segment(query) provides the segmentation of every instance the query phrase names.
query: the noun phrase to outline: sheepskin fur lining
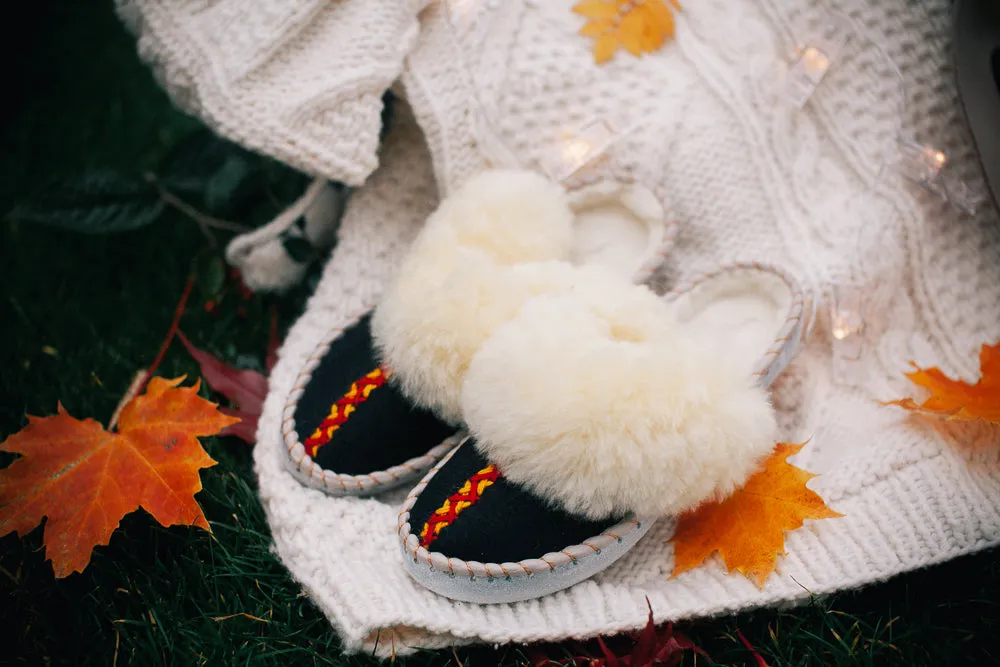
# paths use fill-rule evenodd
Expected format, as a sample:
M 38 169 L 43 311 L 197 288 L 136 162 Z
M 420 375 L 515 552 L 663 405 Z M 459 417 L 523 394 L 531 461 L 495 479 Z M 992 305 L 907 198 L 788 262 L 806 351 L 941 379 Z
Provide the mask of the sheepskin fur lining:
M 609 280 L 596 270 L 582 272 L 575 290 L 541 296 L 527 303 L 515 318 L 499 328 L 472 359 L 463 389 L 462 408 L 478 448 L 503 471 L 506 478 L 592 521 L 630 513 L 649 516 L 675 515 L 708 499 L 724 497 L 743 484 L 775 443 L 776 425 L 766 390 L 756 386 L 742 367 L 728 364 L 716 354 L 715 340 L 688 334 L 650 290 Z

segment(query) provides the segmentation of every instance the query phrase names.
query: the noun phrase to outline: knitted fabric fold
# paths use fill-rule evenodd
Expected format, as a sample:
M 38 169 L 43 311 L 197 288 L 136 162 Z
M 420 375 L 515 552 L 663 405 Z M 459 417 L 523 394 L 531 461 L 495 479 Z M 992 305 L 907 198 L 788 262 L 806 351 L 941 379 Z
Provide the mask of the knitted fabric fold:
M 115 0 L 120 18 L 138 38 L 140 55 L 153 67 L 159 81 L 179 107 L 197 116 L 222 136 L 285 162 L 305 172 L 352 185 L 360 184 L 376 168 L 383 94 L 401 73 L 403 59 L 415 42 L 419 28 L 416 16 L 428 0 L 145 0 Z
M 911 359 L 975 381 L 979 345 L 1000 340 L 1000 221 L 994 208 L 969 217 L 890 172 L 874 185 L 886 152 L 901 131 L 948 153 L 949 167 L 973 186 L 982 185 L 948 65 L 950 21 L 948 0 L 890 0 L 874 4 L 714 0 L 685 3 L 675 41 L 642 60 L 620 52 L 610 63 L 597 67 L 570 1 L 482 3 L 475 21 L 455 25 L 442 1 L 425 8 L 417 37 L 414 4 L 364 0 L 366 19 L 394 26 L 389 49 L 358 49 L 356 67 L 340 67 L 322 47 L 342 40 L 340 15 L 361 0 L 297 1 L 278 5 L 258 0 L 234 10 L 234 0 L 121 1 L 123 15 L 139 17 L 141 45 L 176 98 L 231 137 L 297 165 L 360 182 L 374 166 L 376 99 L 352 91 L 347 106 L 328 105 L 352 73 L 376 71 L 369 91 L 392 79 L 404 52 L 411 51 L 401 78 L 414 116 L 404 106 L 379 156 L 382 164 L 352 199 L 322 281 L 282 348 L 259 427 L 255 455 L 260 491 L 280 558 L 333 623 L 348 650 L 383 655 L 474 642 L 524 642 L 594 636 L 643 626 L 649 599 L 657 622 L 790 602 L 871 583 L 1000 543 L 1000 431 L 983 423 L 941 426 L 877 403 L 914 392 L 904 375 Z M 785 267 L 817 294 L 821 314 L 831 303 L 834 283 L 856 283 L 867 296 L 867 377 L 856 386 L 834 382 L 828 317 L 822 317 L 807 346 L 775 386 L 774 402 L 785 441 L 810 441 L 794 463 L 821 476 L 809 483 L 842 518 L 816 522 L 787 534 L 785 554 L 762 588 L 737 574 L 728 575 L 717 557 L 673 579 L 672 520 L 661 521 L 626 557 L 593 579 L 546 598 L 516 604 L 479 606 L 453 602 L 419 587 L 403 570 L 395 529 L 401 494 L 375 498 L 333 498 L 297 483 L 282 461 L 281 413 L 295 395 L 298 372 L 318 345 L 373 307 L 436 200 L 487 164 L 536 168 L 559 147 L 558 136 L 595 116 L 610 116 L 635 130 L 610 148 L 614 158 L 634 169 L 638 181 L 660 184 L 670 192 L 682 229 L 666 279 L 679 280 L 722 263 L 753 259 Z M 860 29 L 801 112 L 781 101 L 780 74 L 788 50 L 834 14 L 848 14 Z M 298 121 L 317 109 L 334 110 L 324 132 Z M 891 55 L 906 81 L 902 89 L 884 55 Z
M 436 206 L 429 154 L 405 106 L 400 122 L 387 137 L 383 165 L 352 199 L 342 227 L 340 242 L 304 315 L 290 331 L 273 374 L 254 453 L 261 494 L 280 558 L 332 622 L 347 650 L 389 655 L 477 642 L 528 642 L 592 636 L 641 627 L 646 621 L 648 595 L 657 621 L 725 613 L 763 605 L 784 604 L 839 590 L 865 585 L 994 545 L 1000 540 L 1000 465 L 995 429 L 971 424 L 945 436 L 932 425 L 906 419 L 894 410 L 877 406 L 866 394 L 837 387 L 830 380 L 828 342 L 817 338 L 776 385 L 775 403 L 787 428 L 804 413 L 815 437 L 799 457 L 799 465 L 825 473 L 810 484 L 845 518 L 816 522 L 787 535 L 786 554 L 762 589 L 737 574 L 729 575 L 717 558 L 672 580 L 672 521 L 662 521 L 619 563 L 591 580 L 546 598 L 510 605 L 470 605 L 451 601 L 419 587 L 404 571 L 395 532 L 396 516 L 405 491 L 376 498 L 334 498 L 299 484 L 286 469 L 279 421 L 285 404 L 293 397 L 299 369 L 330 334 L 354 321 L 377 301 L 424 219 Z

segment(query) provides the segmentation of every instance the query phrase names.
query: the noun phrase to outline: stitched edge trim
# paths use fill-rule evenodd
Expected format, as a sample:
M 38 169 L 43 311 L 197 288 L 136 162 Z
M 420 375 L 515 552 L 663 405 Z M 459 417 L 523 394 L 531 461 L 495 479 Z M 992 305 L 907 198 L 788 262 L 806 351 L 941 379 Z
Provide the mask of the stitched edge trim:
M 360 475 L 341 474 L 323 468 L 307 453 L 296 432 L 294 414 L 299 400 L 314 371 L 328 351 L 333 342 L 345 331 L 359 322 L 374 306 L 369 304 L 364 309 L 348 318 L 342 326 L 330 330 L 316 346 L 299 373 L 294 384 L 287 397 L 282 413 L 281 431 L 286 455 L 286 463 L 301 482 L 335 496 L 358 495 L 387 490 L 423 473 L 436 463 L 466 437 L 463 433 L 457 433 L 430 449 L 427 453 L 386 469 Z
M 759 385 L 765 387 L 769 386 L 797 354 L 809 331 L 809 325 L 806 308 L 812 297 L 805 292 L 796 278 L 783 268 L 768 263 L 752 262 L 738 262 L 721 265 L 716 269 L 693 276 L 670 290 L 664 295 L 665 299 L 671 300 L 692 291 L 721 275 L 738 272 L 771 274 L 782 280 L 790 290 L 792 297 L 785 319 L 772 344 L 763 356 L 755 364 L 752 376 L 756 378 Z
M 419 536 L 411 531 L 409 515 L 417 497 L 438 471 L 449 461 L 455 450 L 453 449 L 411 490 L 404 502 L 397 520 L 397 532 L 405 552 L 415 563 L 425 563 L 433 569 L 450 575 L 467 577 L 471 580 L 479 577 L 512 579 L 532 576 L 537 573 L 549 572 L 564 565 L 578 563 L 592 556 L 600 554 L 602 549 L 619 542 L 632 531 L 642 526 L 643 522 L 655 520 L 651 518 L 628 518 L 610 527 L 601 533 L 586 540 L 580 544 L 569 546 L 559 551 L 547 553 L 538 558 L 502 563 L 484 563 L 451 558 L 440 552 L 432 552 L 419 544 Z
M 634 284 L 646 284 L 664 264 L 668 255 L 673 248 L 679 231 L 679 226 L 666 187 L 655 183 L 650 190 L 663 209 L 664 227 L 660 241 L 655 253 L 644 261 L 632 278 Z M 605 153 L 604 159 L 599 163 L 583 167 L 563 180 L 562 186 L 570 191 L 593 185 L 605 181 L 612 181 L 620 184 L 650 186 L 635 177 L 633 165 Z

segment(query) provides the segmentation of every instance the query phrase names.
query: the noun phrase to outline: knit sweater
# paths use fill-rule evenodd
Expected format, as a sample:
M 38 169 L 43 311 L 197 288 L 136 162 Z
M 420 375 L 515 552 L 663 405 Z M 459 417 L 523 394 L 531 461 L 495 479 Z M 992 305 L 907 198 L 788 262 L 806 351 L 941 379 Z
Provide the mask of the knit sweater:
M 1000 340 L 1000 222 L 990 206 L 969 217 L 886 169 L 875 187 L 886 150 L 901 131 L 947 152 L 950 168 L 974 187 L 982 184 L 947 63 L 950 14 L 947 0 L 889 0 L 870 7 L 832 0 L 825 9 L 804 0 L 699 0 L 685 4 L 674 42 L 642 60 L 623 54 L 597 67 L 568 0 L 482 2 L 476 16 L 453 22 L 444 3 L 430 4 L 410 30 L 419 8 L 411 2 L 395 39 L 378 48 L 333 38 L 338 22 L 307 18 L 306 6 L 344 13 L 364 3 L 367 18 L 394 3 L 359 0 L 243 3 L 230 40 L 193 41 L 235 0 L 137 1 L 126 6 L 168 89 L 214 126 L 257 148 L 330 177 L 364 178 L 375 164 L 375 149 L 349 133 L 310 134 L 299 123 L 298 102 L 308 98 L 323 118 L 363 120 L 362 104 L 337 86 L 338 64 L 350 52 L 389 81 L 399 75 L 413 114 L 404 107 L 381 152 L 381 165 L 353 197 L 321 284 L 282 348 L 260 424 L 255 455 L 261 493 L 280 558 L 338 629 L 347 649 L 388 654 L 472 642 L 520 642 L 594 636 L 642 626 L 648 597 L 657 622 L 798 600 L 876 581 L 1000 543 L 1000 431 L 985 424 L 937 425 L 877 403 L 913 392 L 904 376 L 911 359 L 974 382 L 979 345 Z M 775 386 L 774 402 L 785 440 L 810 442 L 794 463 L 821 476 L 809 483 L 842 518 L 813 523 L 786 535 L 786 553 L 762 589 L 713 559 L 673 579 L 672 521 L 662 520 L 626 557 L 593 579 L 537 601 L 476 607 L 435 596 L 410 580 L 402 568 L 394 530 L 400 497 L 332 498 L 300 485 L 283 467 L 279 419 L 301 367 L 324 339 L 376 302 L 413 236 L 438 199 L 488 163 L 540 167 L 558 148 L 558 135 L 597 115 L 634 129 L 609 149 L 643 181 L 667 188 L 682 228 L 664 280 L 671 281 L 726 261 L 755 260 L 784 266 L 816 293 L 821 317 L 805 349 Z M 803 110 L 783 100 L 780 74 L 791 46 L 804 42 L 832 11 L 850 15 L 865 37 L 854 36 Z M 834 381 L 829 317 L 833 283 L 861 285 L 867 304 L 865 377 L 852 384 Z M 292 83 L 298 97 L 271 106 L 259 92 Z M 227 63 L 238 63 L 247 89 L 219 84 Z M 901 87 L 886 54 L 897 64 L 905 82 Z M 266 39 L 242 25 L 265 26 Z

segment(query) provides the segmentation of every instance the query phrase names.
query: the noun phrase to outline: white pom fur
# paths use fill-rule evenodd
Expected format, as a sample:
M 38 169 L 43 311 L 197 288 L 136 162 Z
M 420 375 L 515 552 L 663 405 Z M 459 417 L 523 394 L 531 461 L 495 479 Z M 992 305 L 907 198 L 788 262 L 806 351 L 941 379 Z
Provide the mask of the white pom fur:
M 272 239 L 249 249 L 240 259 L 239 266 L 244 284 L 251 290 L 255 292 L 284 290 L 300 282 L 307 271 L 308 265 L 291 260 L 280 239 Z
M 561 187 L 530 171 L 488 171 L 476 176 L 441 204 L 418 236 L 397 277 L 373 315 L 372 332 L 383 360 L 392 370 L 403 392 L 415 403 L 434 410 L 445 420 L 460 423 L 459 395 L 466 367 L 473 354 L 499 325 L 513 317 L 529 297 L 569 284 L 573 269 L 561 260 L 570 255 L 572 215 Z
M 717 360 L 714 346 L 680 332 L 670 312 L 650 290 L 626 284 L 597 270 L 580 270 L 574 289 L 533 298 L 513 319 L 499 328 L 471 359 L 461 397 L 461 408 L 478 447 L 511 479 L 572 512 L 596 519 L 634 512 L 641 516 L 675 515 L 708 499 L 725 497 L 744 483 L 775 444 L 776 426 L 766 390 L 756 387 L 743 370 Z
M 743 483 L 774 445 L 775 425 L 765 389 L 756 388 L 744 370 L 722 362 L 711 341 L 682 333 L 673 310 L 647 289 L 629 284 L 622 276 L 595 266 L 572 266 L 573 217 L 562 189 L 540 176 L 522 171 L 489 171 L 475 177 L 447 199 L 429 219 L 372 319 L 372 331 L 382 357 L 409 398 L 454 423 L 465 421 L 477 437 L 477 446 L 513 480 L 574 512 L 597 519 L 633 511 L 641 515 L 674 514 L 709 498 L 725 496 Z

